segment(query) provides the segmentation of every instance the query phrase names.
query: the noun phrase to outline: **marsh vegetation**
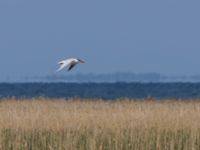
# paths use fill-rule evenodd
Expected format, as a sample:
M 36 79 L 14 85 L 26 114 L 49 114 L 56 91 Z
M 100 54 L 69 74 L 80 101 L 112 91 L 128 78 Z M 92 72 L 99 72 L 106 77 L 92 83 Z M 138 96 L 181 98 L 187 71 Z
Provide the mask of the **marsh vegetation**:
M 97 99 L 88 100 L 86 99 L 71 99 L 67 100 L 61 99 L 50 99 L 38 98 L 28 100 L 2 99 L 0 102 L 0 149 L 5 150 L 73 150 L 77 149 L 82 150 L 159 150 L 192 150 L 200 149 L 200 101 L 196 100 L 195 101 L 183 100 L 179 101 L 173 100 L 166 100 L 162 101 L 156 100 L 132 100 L 126 99 L 111 101 L 104 101 Z

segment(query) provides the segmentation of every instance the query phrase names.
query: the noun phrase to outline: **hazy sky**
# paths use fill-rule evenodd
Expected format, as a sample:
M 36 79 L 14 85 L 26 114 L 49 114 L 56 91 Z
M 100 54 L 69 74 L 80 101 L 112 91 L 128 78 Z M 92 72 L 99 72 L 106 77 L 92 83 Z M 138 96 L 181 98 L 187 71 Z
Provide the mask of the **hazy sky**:
M 77 66 L 70 74 L 77 73 L 103 73 L 126 72 L 145 73 L 154 72 L 171 75 L 172 74 L 181 74 L 185 75 L 192 74 L 200 74 L 200 21 L 199 17 L 200 11 L 199 7 L 200 5 L 200 0 L 0 0 L 0 64 L 1 72 L 0 77 L 11 76 L 40 76 L 54 74 L 59 60 L 70 57 L 77 57 L 81 58 L 87 62 L 86 64 Z M 64 71 L 58 74 L 65 74 L 70 72 Z

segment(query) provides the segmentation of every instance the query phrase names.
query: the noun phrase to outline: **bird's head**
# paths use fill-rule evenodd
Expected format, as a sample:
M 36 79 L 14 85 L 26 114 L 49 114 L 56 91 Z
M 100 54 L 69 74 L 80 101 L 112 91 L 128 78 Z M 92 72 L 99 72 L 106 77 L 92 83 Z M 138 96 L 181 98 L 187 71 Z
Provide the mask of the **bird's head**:
M 78 63 L 84 63 L 86 62 L 80 59 L 76 59 L 80 62 Z

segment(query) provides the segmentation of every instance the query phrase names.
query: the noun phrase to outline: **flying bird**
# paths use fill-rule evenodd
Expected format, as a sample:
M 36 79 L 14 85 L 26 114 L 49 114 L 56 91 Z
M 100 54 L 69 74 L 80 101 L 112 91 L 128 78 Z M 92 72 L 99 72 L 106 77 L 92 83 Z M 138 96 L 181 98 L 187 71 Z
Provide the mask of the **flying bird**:
M 65 68 L 68 67 L 68 71 L 69 71 L 75 66 L 80 63 L 86 63 L 82 60 L 77 58 L 68 58 L 70 59 L 63 60 L 57 63 L 61 66 L 57 69 L 57 72 L 60 71 Z

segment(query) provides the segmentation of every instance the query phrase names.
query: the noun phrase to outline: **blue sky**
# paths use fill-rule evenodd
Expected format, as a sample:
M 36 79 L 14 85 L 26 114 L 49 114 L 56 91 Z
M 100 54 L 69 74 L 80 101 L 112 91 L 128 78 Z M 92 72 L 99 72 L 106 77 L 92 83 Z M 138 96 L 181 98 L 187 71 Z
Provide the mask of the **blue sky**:
M 200 1 L 196 0 L 136 0 L 33 0 L 0 0 L 0 63 L 1 73 L 0 78 L 7 76 L 13 77 L 16 76 L 40 76 L 54 74 L 57 67 L 56 63 L 60 60 L 70 57 L 80 57 L 88 63 L 79 66 L 73 70 L 70 74 L 77 73 L 103 73 L 126 72 L 142 73 L 155 72 L 170 75 L 175 75 L 179 74 L 183 75 L 200 74 L 200 58 L 200 21 L 199 17 L 200 11 Z M 64 71 L 59 74 L 65 74 L 69 72 Z

